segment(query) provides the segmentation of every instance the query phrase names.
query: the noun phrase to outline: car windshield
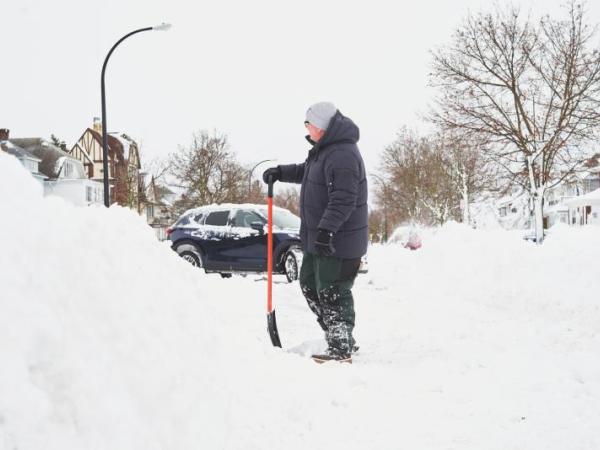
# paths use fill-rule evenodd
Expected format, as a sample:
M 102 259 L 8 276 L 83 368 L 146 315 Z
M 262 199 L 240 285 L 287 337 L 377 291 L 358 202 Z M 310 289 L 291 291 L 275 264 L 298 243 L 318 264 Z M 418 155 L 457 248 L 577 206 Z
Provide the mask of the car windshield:
M 300 218 L 290 212 L 286 210 L 279 210 L 273 209 L 273 225 L 278 228 L 283 229 L 300 229 Z M 261 209 L 260 212 L 266 218 L 268 214 L 267 209 Z

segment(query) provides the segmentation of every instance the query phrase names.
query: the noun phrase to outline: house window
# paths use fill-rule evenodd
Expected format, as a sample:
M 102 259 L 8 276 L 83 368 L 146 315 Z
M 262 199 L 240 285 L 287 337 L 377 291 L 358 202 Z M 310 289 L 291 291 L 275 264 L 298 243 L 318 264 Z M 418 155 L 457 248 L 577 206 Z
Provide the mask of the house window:
M 154 207 L 153 205 L 149 205 L 146 210 L 147 214 L 147 220 L 151 220 L 154 216 Z
M 501 207 L 499 211 L 500 218 L 501 217 L 505 217 L 507 214 L 507 208 L 505 207 Z
M 93 200 L 93 188 L 90 186 L 86 186 L 86 201 L 88 202 L 92 202 Z

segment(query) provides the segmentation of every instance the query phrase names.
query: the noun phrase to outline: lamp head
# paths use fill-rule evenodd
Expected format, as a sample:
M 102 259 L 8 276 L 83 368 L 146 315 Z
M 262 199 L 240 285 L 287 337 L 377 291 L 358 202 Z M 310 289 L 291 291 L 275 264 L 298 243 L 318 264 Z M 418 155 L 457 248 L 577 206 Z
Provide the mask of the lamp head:
M 166 31 L 170 29 L 171 28 L 171 24 L 162 22 L 160 25 L 158 25 L 153 27 L 153 30 L 158 31 Z

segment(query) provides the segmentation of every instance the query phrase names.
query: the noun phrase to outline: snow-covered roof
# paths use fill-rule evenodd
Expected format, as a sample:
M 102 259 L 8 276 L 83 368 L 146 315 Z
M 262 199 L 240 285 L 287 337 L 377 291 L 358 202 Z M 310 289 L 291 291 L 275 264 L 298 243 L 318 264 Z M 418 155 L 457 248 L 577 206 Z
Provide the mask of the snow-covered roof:
M 545 215 L 548 214 L 552 213 L 567 212 L 569 208 L 567 206 L 562 203 L 560 203 L 547 207 L 545 207 L 543 211 Z
M 68 161 L 72 166 L 74 173 L 68 178 L 73 178 L 82 179 L 87 178 L 84 170 L 83 165 L 80 161 L 56 146 L 46 141 L 42 138 L 20 138 L 11 140 L 14 144 L 26 150 L 37 157 L 40 162 L 39 167 L 40 172 L 51 179 L 60 177 L 64 164 Z
M 109 140 L 112 138 L 116 140 L 122 146 L 124 158 L 129 161 L 131 148 L 133 147 L 137 147 L 137 143 L 126 134 L 121 132 L 108 132 Z
M 524 201 L 522 200 L 527 198 L 524 196 L 524 192 L 520 192 L 510 195 L 504 196 L 497 200 L 497 203 L 498 207 L 505 206 L 511 203 L 513 203 L 517 201 Z
M 121 144 L 127 153 L 129 149 L 130 145 L 135 144 L 135 142 L 126 135 L 124 133 L 116 132 L 109 132 L 108 134 L 118 140 Z
M 584 195 L 575 197 L 564 202 L 567 206 L 572 207 L 585 206 L 600 205 L 600 189 L 597 189 Z
M 25 158 L 39 162 L 43 161 L 32 153 L 24 148 L 14 144 L 11 140 L 5 140 L 0 142 L 0 148 L 6 152 L 18 158 Z
M 129 158 L 129 153 L 132 145 L 138 145 L 124 133 L 118 132 L 109 132 L 107 135 L 107 144 L 110 158 L 118 161 L 123 160 L 127 161 Z M 91 128 L 87 128 L 86 133 L 91 133 L 92 137 L 102 146 L 102 133 Z

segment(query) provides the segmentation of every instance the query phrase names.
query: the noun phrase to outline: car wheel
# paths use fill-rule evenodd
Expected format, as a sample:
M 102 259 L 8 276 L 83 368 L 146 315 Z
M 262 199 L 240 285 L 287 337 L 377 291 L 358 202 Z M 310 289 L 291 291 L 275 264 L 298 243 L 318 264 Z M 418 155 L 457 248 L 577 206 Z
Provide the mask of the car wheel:
M 292 250 L 288 250 L 285 255 L 284 260 L 284 266 L 285 274 L 287 279 L 290 283 L 298 279 L 299 275 L 299 265 L 300 263 L 297 254 Z
M 199 268 L 203 268 L 203 262 L 202 255 L 198 248 L 191 244 L 183 244 L 176 247 L 176 252 L 186 261 L 192 265 Z

